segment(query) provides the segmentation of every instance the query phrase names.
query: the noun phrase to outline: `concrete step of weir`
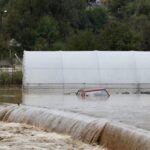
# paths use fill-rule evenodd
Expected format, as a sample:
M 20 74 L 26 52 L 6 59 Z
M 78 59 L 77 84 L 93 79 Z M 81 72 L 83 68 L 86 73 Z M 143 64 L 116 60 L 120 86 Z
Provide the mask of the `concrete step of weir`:
M 13 122 L 25 123 L 39 127 L 47 131 L 52 131 L 71 135 L 72 137 L 83 141 L 84 142 L 92 144 L 98 144 L 102 145 L 110 150 L 150 150 L 150 132 L 142 129 L 137 128 L 133 126 L 127 125 L 113 121 L 110 121 L 106 119 L 93 117 L 88 116 L 76 113 L 57 110 L 48 109 L 22 105 L 19 106 L 15 105 L 5 104 L 0 106 L 0 120 L 4 121 Z

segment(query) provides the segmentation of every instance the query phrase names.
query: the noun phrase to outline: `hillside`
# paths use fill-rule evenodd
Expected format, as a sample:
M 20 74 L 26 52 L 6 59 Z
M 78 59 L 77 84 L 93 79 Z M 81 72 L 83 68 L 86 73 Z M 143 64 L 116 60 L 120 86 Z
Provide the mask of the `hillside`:
M 42 2 L 39 0 L 0 0 L 0 8 L 1 12 L 0 23 L 0 54 L 1 59 L 9 56 L 11 51 L 12 55 L 16 52 L 20 57 L 24 49 L 29 50 L 96 50 L 94 49 L 101 50 L 150 50 L 150 0 L 104 0 L 100 1 L 105 5 L 100 7 L 89 7 L 87 0 L 64 0 L 66 1 L 58 0 L 43 0 Z

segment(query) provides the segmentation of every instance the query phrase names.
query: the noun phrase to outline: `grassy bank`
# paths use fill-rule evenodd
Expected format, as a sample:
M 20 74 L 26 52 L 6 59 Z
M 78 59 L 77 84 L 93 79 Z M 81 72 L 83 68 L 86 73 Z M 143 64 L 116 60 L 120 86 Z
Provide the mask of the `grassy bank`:
M 22 71 L 17 71 L 13 72 L 0 72 L 0 86 L 21 86 L 22 84 Z

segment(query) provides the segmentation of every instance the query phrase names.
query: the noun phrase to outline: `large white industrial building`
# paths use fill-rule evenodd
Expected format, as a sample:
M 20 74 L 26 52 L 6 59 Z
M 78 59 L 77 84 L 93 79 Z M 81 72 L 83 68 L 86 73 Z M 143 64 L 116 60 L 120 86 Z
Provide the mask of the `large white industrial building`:
M 23 67 L 24 73 L 23 82 L 24 88 L 72 88 L 95 87 L 118 88 L 133 89 L 131 88 L 140 90 L 145 89 L 147 90 L 150 89 L 150 52 L 121 51 L 77 51 L 54 51 L 56 52 L 50 51 L 25 51 L 24 54 Z

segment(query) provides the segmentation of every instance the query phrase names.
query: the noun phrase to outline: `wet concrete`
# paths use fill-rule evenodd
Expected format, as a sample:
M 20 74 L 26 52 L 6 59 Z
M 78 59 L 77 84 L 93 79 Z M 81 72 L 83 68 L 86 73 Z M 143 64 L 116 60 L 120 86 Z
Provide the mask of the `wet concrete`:
M 96 117 L 105 118 L 110 119 L 108 120 L 113 120 L 136 126 L 136 127 L 141 128 L 148 130 L 150 130 L 150 99 L 150 95 L 146 94 L 113 94 L 112 93 L 110 97 L 98 97 L 94 98 L 92 97 L 88 97 L 85 99 L 78 97 L 73 93 L 70 94 L 65 92 L 65 94 L 56 93 L 44 90 L 42 91 L 37 91 L 33 90 L 35 91 L 29 91 L 24 93 L 23 96 L 23 104 L 28 105 L 34 106 L 51 108 L 56 109 L 75 112 L 84 114 Z

